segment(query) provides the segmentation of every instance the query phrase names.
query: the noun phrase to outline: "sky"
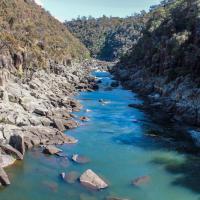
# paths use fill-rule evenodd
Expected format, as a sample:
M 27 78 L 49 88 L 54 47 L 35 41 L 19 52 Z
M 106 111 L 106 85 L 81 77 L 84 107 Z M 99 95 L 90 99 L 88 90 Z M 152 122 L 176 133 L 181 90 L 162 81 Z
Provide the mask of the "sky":
M 35 0 L 37 3 L 41 5 L 47 10 L 55 17 L 61 21 L 70 20 L 79 16 L 88 16 L 90 15 L 94 17 L 99 17 L 103 15 L 110 16 L 126 17 L 131 15 L 142 10 L 148 10 L 151 5 L 159 4 L 160 0 Z

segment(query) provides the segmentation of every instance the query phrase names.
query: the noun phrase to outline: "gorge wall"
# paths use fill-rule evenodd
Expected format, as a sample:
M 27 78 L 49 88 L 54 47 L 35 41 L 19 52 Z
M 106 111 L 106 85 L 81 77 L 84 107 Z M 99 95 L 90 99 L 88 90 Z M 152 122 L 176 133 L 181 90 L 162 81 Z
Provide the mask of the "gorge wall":
M 199 29 L 200 25 L 199 21 L 200 7 L 200 1 L 196 0 L 191 1 L 181 0 L 174 1 L 166 1 L 164 5 L 160 5 L 150 13 L 150 17 L 142 34 L 142 36 L 132 48 L 132 50 L 123 56 L 117 65 L 114 70 L 115 75 L 121 80 L 124 86 L 148 95 L 152 101 L 153 105 L 168 112 L 177 120 L 194 125 L 200 125 L 200 92 L 199 85 L 200 65 L 199 67 L 200 51 L 199 44 L 200 38 Z

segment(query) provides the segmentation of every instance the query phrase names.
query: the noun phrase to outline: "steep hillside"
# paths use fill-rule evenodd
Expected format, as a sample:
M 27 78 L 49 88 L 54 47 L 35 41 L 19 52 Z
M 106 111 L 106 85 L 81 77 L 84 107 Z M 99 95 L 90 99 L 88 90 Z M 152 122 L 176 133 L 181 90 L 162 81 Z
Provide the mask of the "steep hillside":
M 119 57 L 125 53 L 131 48 L 133 44 L 135 44 L 141 35 L 141 30 L 143 29 L 148 16 L 145 12 L 141 12 L 141 14 L 136 14 L 135 16 L 124 18 L 113 17 L 109 17 L 103 16 L 105 17 L 95 19 L 91 17 L 89 18 L 83 17 L 73 21 L 65 22 L 65 24 L 72 33 L 82 41 L 91 52 L 92 56 L 94 56 L 100 59 L 107 60 L 114 60 L 119 59 Z
M 188 122 L 194 125 L 200 124 L 200 81 L 199 77 L 200 73 L 200 19 L 200 1 L 198 0 L 189 1 L 185 0 L 168 0 L 163 3 L 150 12 L 150 17 L 143 32 L 143 35 L 138 42 L 138 43 L 133 46 L 131 51 L 125 55 L 115 69 L 115 73 L 123 82 L 123 84 L 130 88 L 140 90 L 138 91 L 148 93 L 155 100 L 159 102 L 159 104 L 153 104 L 175 115 L 175 119 L 180 119 Z
M 19 67 L 22 63 L 23 68 L 28 67 L 47 67 L 50 60 L 61 63 L 66 64 L 73 59 L 80 59 L 88 57 L 88 52 L 86 48 L 75 38 L 71 34 L 64 25 L 54 18 L 47 12 L 42 8 L 35 4 L 33 0 L 0 0 L 0 58 L 0 67 L 10 66 Z

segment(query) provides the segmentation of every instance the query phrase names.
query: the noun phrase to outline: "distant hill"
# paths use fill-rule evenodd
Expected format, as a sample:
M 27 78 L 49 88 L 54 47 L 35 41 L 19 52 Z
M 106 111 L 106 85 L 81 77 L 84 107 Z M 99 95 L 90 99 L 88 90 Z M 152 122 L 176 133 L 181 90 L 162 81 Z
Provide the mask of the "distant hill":
M 8 66 L 17 67 L 21 66 L 21 68 L 30 67 L 47 67 L 51 61 L 61 63 L 65 63 L 70 62 L 74 59 L 83 59 L 88 57 L 89 53 L 85 46 L 80 43 L 67 29 L 64 25 L 54 18 L 46 11 L 32 0 L 0 0 L 0 68 Z
M 85 17 L 79 18 L 75 20 L 70 21 L 66 21 L 65 24 L 70 31 L 83 42 L 86 46 L 91 52 L 92 56 L 105 60 L 109 60 L 113 61 L 118 59 L 131 48 L 133 44 L 137 43 L 138 40 L 141 36 L 141 32 L 143 29 L 148 16 L 145 12 L 141 12 L 141 14 L 136 14 L 136 15 L 125 18 L 112 17 L 108 17 L 104 16 L 96 19 L 92 17 L 87 18 Z

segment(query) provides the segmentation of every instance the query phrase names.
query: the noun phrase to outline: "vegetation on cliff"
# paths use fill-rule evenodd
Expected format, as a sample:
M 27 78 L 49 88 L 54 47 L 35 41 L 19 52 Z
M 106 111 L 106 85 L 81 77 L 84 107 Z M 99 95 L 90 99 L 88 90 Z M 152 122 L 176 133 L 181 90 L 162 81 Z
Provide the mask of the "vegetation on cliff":
M 199 82 L 200 66 L 199 62 L 200 56 L 200 0 L 195 0 L 191 1 L 185 0 L 169 0 L 163 2 L 153 10 L 150 13 L 149 19 L 144 30 L 143 29 L 142 36 L 138 42 L 138 43 L 133 46 L 131 51 L 124 56 L 121 60 L 122 64 L 130 67 L 139 66 L 143 67 L 155 76 L 167 76 L 169 81 L 175 80 L 177 77 L 189 75 L 194 80 Z
M 0 0 L 0 67 L 7 67 L 14 66 L 17 68 L 30 67 L 28 68 L 41 67 L 46 67 L 49 63 L 51 61 L 59 63 L 66 64 L 74 59 L 82 59 L 88 57 L 89 53 L 85 47 L 73 36 L 71 34 L 64 25 L 54 18 L 47 12 L 43 8 L 39 6 L 32 0 Z

